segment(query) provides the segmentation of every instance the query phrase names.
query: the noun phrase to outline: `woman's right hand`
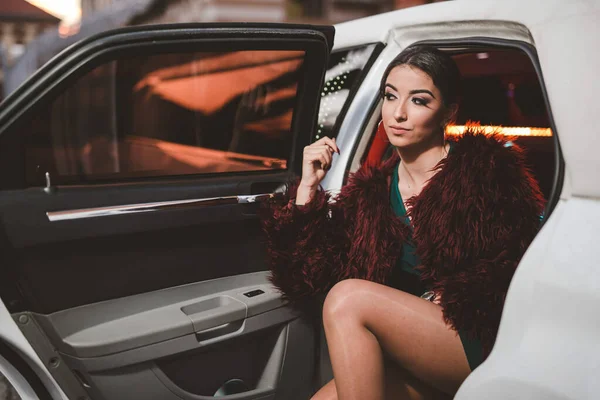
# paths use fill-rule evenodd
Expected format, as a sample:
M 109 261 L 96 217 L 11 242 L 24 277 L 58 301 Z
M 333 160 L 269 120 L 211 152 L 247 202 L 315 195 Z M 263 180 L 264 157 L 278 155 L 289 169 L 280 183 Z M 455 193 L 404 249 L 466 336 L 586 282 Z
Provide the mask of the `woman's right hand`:
M 318 189 L 319 185 L 324 178 L 331 165 L 334 152 L 340 153 L 334 139 L 328 137 L 324 137 L 304 148 L 302 168 L 302 177 L 298 189 L 296 200 L 296 205 L 303 205 L 309 202 Z

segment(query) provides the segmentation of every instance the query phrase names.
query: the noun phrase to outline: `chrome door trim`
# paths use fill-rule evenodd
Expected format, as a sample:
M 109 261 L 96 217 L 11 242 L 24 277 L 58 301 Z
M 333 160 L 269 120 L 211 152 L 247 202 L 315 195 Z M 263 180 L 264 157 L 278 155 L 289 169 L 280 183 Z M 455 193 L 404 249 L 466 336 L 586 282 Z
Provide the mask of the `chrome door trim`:
M 357 91 L 350 105 L 340 126 L 336 142 L 340 150 L 340 154 L 334 154 L 331 169 L 326 175 L 321 185 L 326 191 L 335 190 L 339 190 L 342 188 L 347 169 L 351 164 L 353 156 L 353 150 L 360 139 L 364 126 L 364 122 L 369 119 L 379 99 L 379 84 L 384 71 L 390 63 L 400 51 L 398 44 L 392 40 L 383 49 L 371 67 Z
M 219 205 L 242 204 L 250 204 L 265 199 L 271 198 L 276 194 L 270 193 L 265 194 L 247 195 L 238 195 L 208 198 L 192 199 L 159 202 L 124 205 L 57 211 L 46 212 L 49 221 L 52 222 L 83 219 L 146 212 L 151 212 L 168 210 L 172 210 L 180 208 L 201 208 Z

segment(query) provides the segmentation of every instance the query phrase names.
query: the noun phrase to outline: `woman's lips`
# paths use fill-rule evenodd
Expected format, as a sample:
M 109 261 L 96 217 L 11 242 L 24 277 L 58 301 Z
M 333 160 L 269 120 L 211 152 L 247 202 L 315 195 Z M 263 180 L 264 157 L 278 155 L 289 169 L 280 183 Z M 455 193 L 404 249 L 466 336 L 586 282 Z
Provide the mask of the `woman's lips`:
M 389 128 L 393 134 L 397 135 L 401 135 L 406 133 L 406 132 L 410 131 L 409 129 L 401 127 L 397 127 L 391 126 Z

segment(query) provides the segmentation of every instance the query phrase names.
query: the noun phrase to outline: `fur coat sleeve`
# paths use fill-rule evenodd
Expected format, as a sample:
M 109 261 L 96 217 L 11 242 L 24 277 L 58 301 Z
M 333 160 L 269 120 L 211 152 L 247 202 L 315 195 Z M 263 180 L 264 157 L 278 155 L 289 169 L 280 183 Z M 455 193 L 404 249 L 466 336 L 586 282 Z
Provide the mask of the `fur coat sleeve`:
M 332 203 L 327 192 L 319 190 L 314 198 L 304 206 L 298 207 L 294 205 L 298 181 L 288 187 L 285 197 L 269 202 L 262 219 L 263 230 L 266 234 L 271 282 L 282 292 L 283 297 L 299 307 L 313 300 L 315 295 L 324 294 L 337 282 L 348 278 L 365 279 L 384 284 L 401 252 L 401 244 L 409 234 L 409 228 L 394 216 L 389 201 L 388 183 L 389 169 L 365 166 L 351 176 L 348 183 Z
M 320 188 L 312 200 L 303 206 L 295 206 L 295 200 L 299 182 L 295 181 L 289 185 L 284 196 L 272 199 L 263 210 L 261 221 L 263 230 L 266 235 L 270 272 L 269 280 L 281 291 L 284 298 L 296 306 L 309 302 L 317 295 L 326 293 L 335 282 L 333 276 L 337 270 L 334 266 L 344 265 L 347 261 L 346 255 L 350 244 L 342 235 L 344 228 L 344 210 L 330 203 L 330 195 Z

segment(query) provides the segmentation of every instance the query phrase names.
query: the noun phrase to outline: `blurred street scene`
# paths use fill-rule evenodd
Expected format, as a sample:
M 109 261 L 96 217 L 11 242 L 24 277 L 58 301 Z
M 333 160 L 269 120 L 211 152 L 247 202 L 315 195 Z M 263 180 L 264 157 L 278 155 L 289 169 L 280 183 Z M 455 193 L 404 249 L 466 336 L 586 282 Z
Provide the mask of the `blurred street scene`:
M 221 0 L 12 0 L 1 0 L 0 6 L 0 101 L 4 98 L 41 66 L 66 47 L 86 37 L 110 29 L 134 25 L 185 22 L 230 22 L 234 21 L 257 22 L 279 22 L 332 24 L 392 10 L 425 4 L 441 0 Z

